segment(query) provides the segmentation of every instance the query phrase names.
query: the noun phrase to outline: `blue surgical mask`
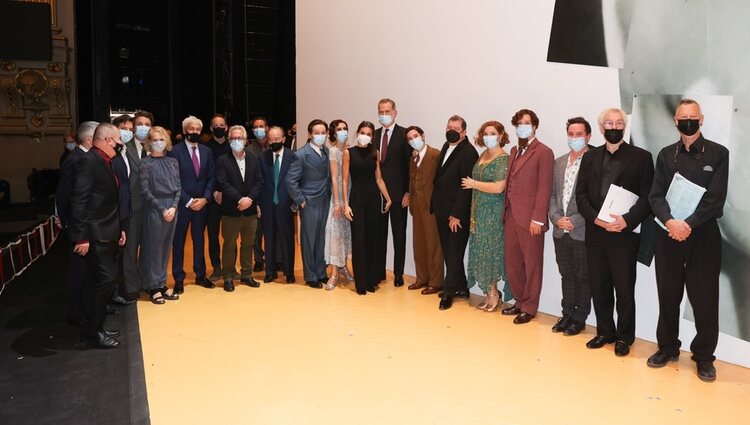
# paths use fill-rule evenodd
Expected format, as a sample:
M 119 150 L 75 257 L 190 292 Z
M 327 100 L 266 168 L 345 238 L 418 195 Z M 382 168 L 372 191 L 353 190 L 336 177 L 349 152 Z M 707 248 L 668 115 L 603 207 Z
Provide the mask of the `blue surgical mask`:
M 69 151 L 75 150 L 76 144 L 75 142 L 67 142 L 69 143 L 65 143 L 65 148 Z
M 348 138 L 348 131 L 346 130 L 340 130 L 336 132 L 336 138 L 337 142 L 341 143 L 346 141 Z
M 528 124 L 522 124 L 517 126 L 516 131 L 517 136 L 521 139 L 528 139 L 531 135 L 533 130 L 532 129 L 532 125 Z
M 419 152 L 423 148 L 424 144 L 424 142 L 421 137 L 416 137 L 409 141 L 410 146 L 415 150 Z
M 568 138 L 567 141 L 568 145 L 572 151 L 576 152 L 580 152 L 586 145 L 586 141 L 585 137 L 581 137 L 577 138 Z
M 150 143 L 151 150 L 157 153 L 160 153 L 164 151 L 166 147 L 166 141 L 162 140 L 155 140 Z
M 323 145 L 324 144 L 327 137 L 325 134 L 316 134 L 312 136 L 312 141 L 315 145 L 319 147 Z
M 245 145 L 243 139 L 231 139 L 230 142 L 230 146 L 231 150 L 235 153 L 239 153 L 240 152 L 244 149 Z
M 133 132 L 130 130 L 124 129 L 120 129 L 120 136 L 123 143 L 127 143 L 131 141 L 133 137 Z
M 140 125 L 136 127 L 135 135 L 139 140 L 143 140 L 147 138 L 148 135 L 150 130 L 150 126 L 142 125 Z
M 253 131 L 253 133 L 257 140 L 258 139 L 265 139 L 266 135 L 266 131 L 265 128 L 254 128 Z
M 489 149 L 495 148 L 498 144 L 498 136 L 496 135 L 483 135 L 483 142 L 485 146 Z
M 379 120 L 380 124 L 387 127 L 388 126 L 393 122 L 393 119 L 391 115 L 379 115 Z

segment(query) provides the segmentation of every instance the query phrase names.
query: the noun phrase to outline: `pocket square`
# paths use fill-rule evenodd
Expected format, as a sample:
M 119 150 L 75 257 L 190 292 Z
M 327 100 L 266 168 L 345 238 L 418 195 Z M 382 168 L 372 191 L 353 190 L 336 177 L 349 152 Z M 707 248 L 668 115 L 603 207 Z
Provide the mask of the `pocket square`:
M 712 172 L 714 171 L 712 167 L 710 165 L 706 165 L 705 167 L 704 165 L 703 171 Z

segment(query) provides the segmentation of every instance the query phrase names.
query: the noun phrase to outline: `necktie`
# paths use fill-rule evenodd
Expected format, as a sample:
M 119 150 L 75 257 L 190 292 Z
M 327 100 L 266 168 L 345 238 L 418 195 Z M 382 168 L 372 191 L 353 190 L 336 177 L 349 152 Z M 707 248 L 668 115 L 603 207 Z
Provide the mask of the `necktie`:
M 519 146 L 518 151 L 516 158 L 516 159 L 520 158 L 523 154 L 525 150 L 526 149 Z
M 140 144 L 141 148 L 141 153 L 140 157 L 141 159 L 146 157 L 148 155 L 147 150 L 143 144 Z
M 389 129 L 384 129 L 382 141 L 381 146 L 381 164 L 386 159 L 388 144 L 389 139 L 388 138 L 388 133 Z
M 192 149 L 193 150 L 192 155 L 192 161 L 194 169 L 197 178 L 199 176 L 200 168 L 200 166 L 196 150 L 197 150 L 197 146 L 193 146 Z
M 274 192 L 273 201 L 275 205 L 278 205 L 279 201 L 278 196 L 278 189 L 277 191 L 278 184 L 278 179 L 280 171 L 279 156 L 278 152 L 277 154 L 276 152 L 273 166 L 274 176 Z

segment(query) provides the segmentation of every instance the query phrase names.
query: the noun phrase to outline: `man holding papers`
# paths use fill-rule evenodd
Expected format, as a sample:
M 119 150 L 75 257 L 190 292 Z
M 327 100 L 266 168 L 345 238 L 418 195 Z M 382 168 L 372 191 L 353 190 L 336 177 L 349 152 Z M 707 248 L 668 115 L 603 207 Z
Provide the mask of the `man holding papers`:
M 700 105 L 692 99 L 682 99 L 677 108 L 674 120 L 681 140 L 662 149 L 658 155 L 655 176 L 649 198 L 654 214 L 667 230 L 657 227 L 655 238 L 655 261 L 660 313 L 657 328 L 658 351 L 647 360 L 648 366 L 658 368 L 678 359 L 681 342 L 678 338 L 681 302 L 685 287 L 694 312 L 697 335 L 691 343 L 692 358 L 697 364 L 697 374 L 700 379 L 708 382 L 716 380 L 716 371 L 713 365 L 714 353 L 718 339 L 718 304 L 721 257 L 721 237 L 717 221 L 722 215 L 727 192 L 728 174 L 728 149 L 703 137 L 700 131 L 703 120 Z
M 636 277 L 636 261 L 640 235 L 634 231 L 650 212 L 648 199 L 654 172 L 651 154 L 647 151 L 624 142 L 623 136 L 627 121 L 626 113 L 616 108 L 609 108 L 598 117 L 599 128 L 606 141 L 605 145 L 591 149 L 582 159 L 576 189 L 576 199 L 579 211 L 586 221 L 586 242 L 589 278 L 597 324 L 597 335 L 587 343 L 587 348 L 596 349 L 615 342 L 615 355 L 624 356 L 628 354 L 635 337 L 635 310 L 634 289 Z M 613 310 L 616 304 L 617 324 L 613 321 Z M 633 195 L 633 202 L 625 203 L 628 197 Z M 610 190 L 614 192 L 605 206 Z M 598 218 L 604 210 L 603 218 Z

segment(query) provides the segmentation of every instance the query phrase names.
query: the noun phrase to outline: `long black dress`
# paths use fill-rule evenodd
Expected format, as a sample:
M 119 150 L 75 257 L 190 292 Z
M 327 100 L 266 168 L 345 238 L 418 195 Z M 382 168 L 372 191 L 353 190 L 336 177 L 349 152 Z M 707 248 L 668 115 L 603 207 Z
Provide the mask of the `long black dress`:
M 358 292 L 368 291 L 373 292 L 384 270 L 377 270 L 377 238 L 375 237 L 381 211 L 381 198 L 379 189 L 376 182 L 376 158 L 370 156 L 367 147 L 356 146 L 349 149 L 350 157 L 349 171 L 351 179 L 351 186 L 349 204 L 352 210 L 353 218 L 351 225 L 352 241 L 352 261 L 355 285 Z

